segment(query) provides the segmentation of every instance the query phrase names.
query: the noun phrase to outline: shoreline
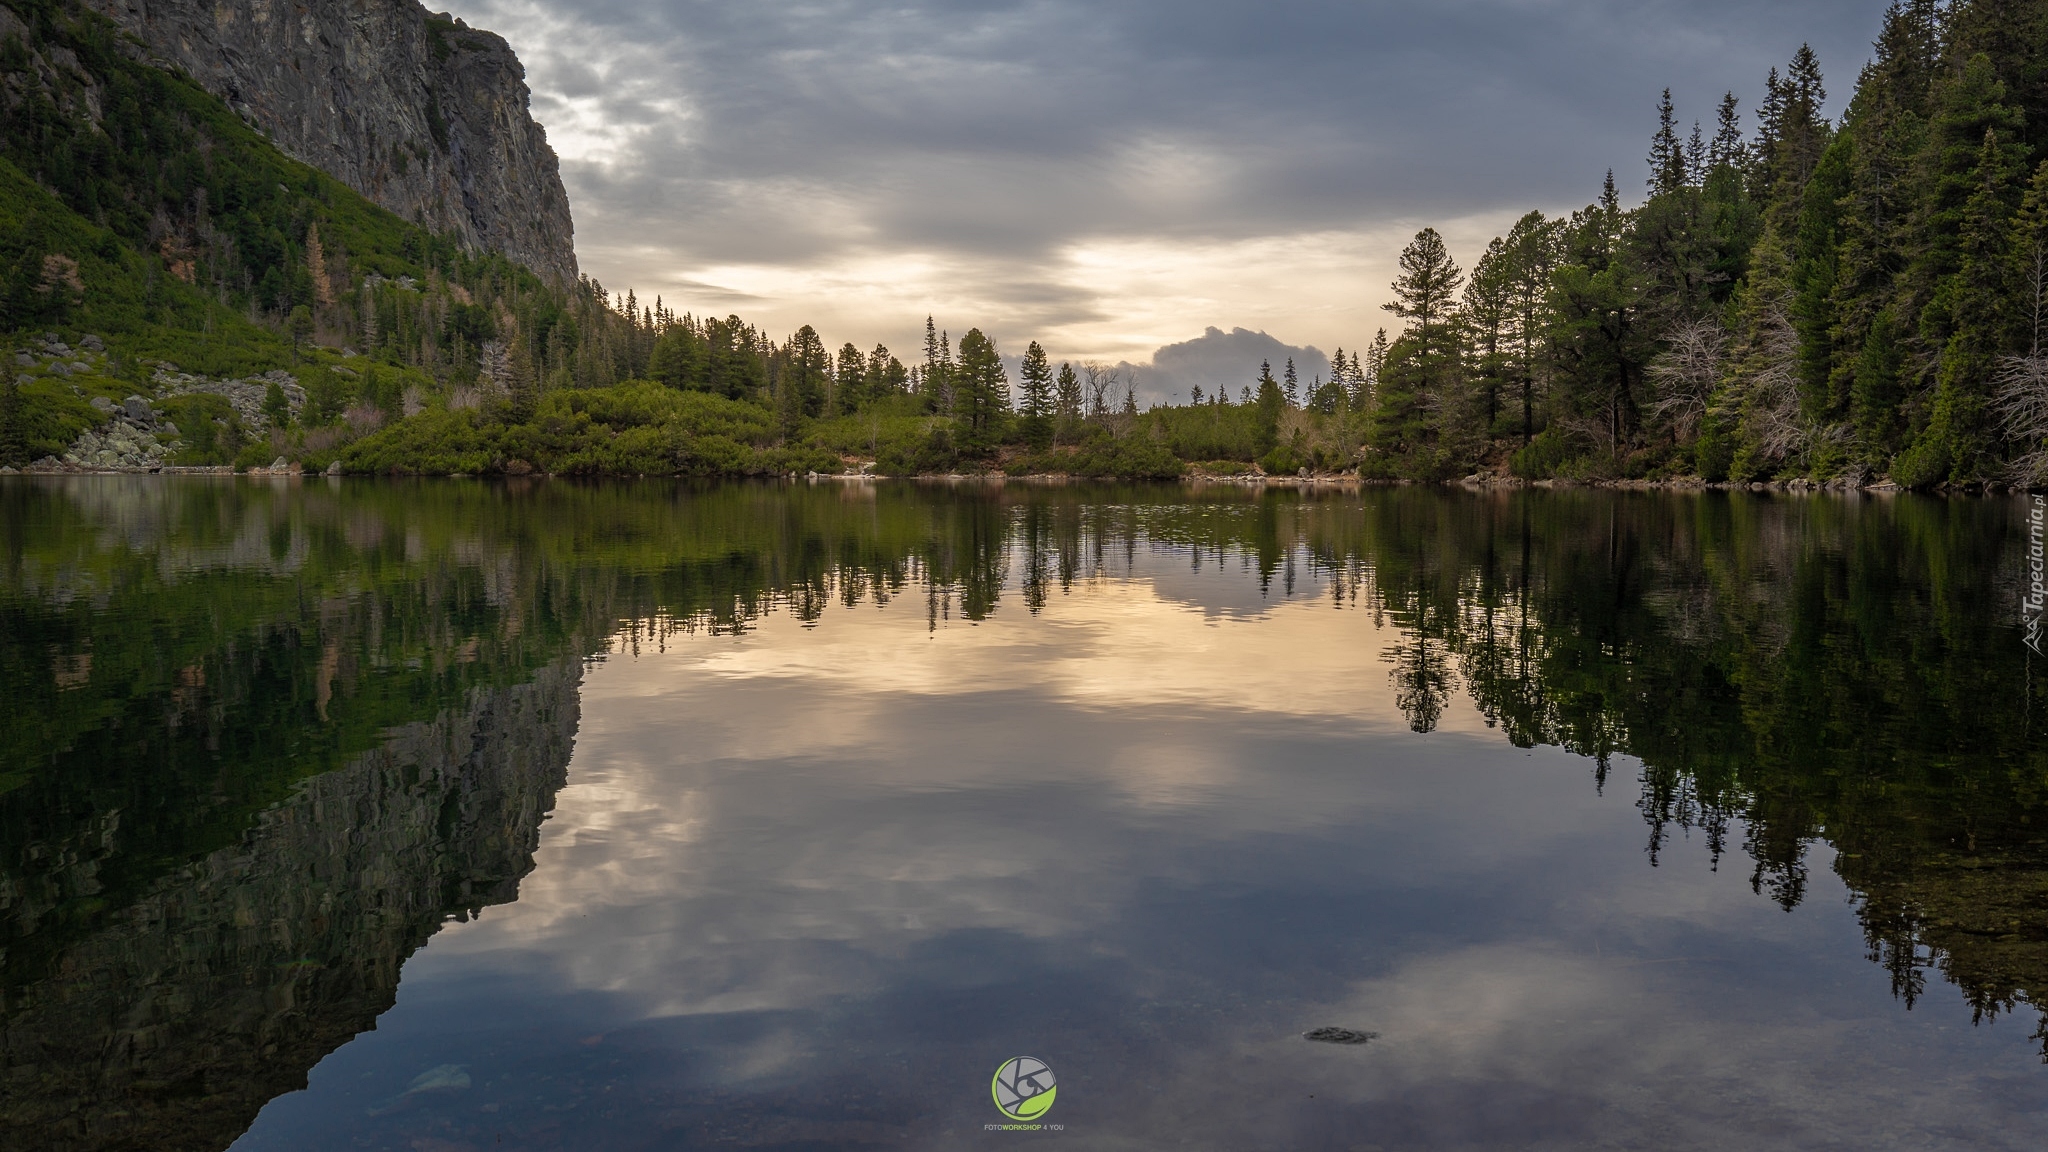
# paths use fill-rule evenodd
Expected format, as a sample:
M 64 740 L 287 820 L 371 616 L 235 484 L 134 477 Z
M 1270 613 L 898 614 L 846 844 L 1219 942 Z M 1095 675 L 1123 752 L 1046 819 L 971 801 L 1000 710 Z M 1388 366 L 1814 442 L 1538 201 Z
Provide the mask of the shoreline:
M 789 473 L 777 476 L 744 475 L 696 477 L 662 474 L 597 474 L 509 473 L 391 474 L 347 473 L 334 468 L 309 472 L 292 463 L 238 470 L 231 466 L 168 465 L 151 468 L 92 468 L 67 465 L 56 466 L 0 467 L 0 476 L 61 477 L 106 476 L 196 476 L 261 478 L 485 479 L 642 479 L 761 480 L 862 483 L 879 481 L 906 482 L 1069 484 L 1133 483 L 1236 486 L 1249 488 L 1350 489 L 1410 487 L 1455 488 L 1477 493 L 1535 489 L 1648 492 L 1718 492 L 1899 495 L 1914 492 L 1888 480 L 1860 482 L 1842 478 L 1823 482 L 1806 479 L 1713 482 L 1690 477 L 1649 480 L 1525 480 L 1519 477 L 1477 476 L 1434 482 L 1399 479 L 1367 479 L 1346 473 L 1295 476 L 1189 473 L 1173 479 L 1076 476 L 1065 473 L 1010 474 L 999 472 L 922 473 L 902 476 L 869 472 Z M 1923 495 L 2007 496 L 2032 492 L 2024 486 L 1986 483 L 1961 485 L 1943 484 L 1917 492 Z

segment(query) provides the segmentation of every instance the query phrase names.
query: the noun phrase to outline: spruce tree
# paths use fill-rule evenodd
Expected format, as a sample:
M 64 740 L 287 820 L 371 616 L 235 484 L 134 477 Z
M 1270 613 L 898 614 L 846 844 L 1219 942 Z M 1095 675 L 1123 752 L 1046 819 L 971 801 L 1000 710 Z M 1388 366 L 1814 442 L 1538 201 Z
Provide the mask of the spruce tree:
M 1058 373 L 1055 392 L 1055 407 L 1060 429 L 1071 428 L 1080 421 L 1083 407 L 1083 392 L 1080 379 L 1070 362 L 1063 362 Z
M 1675 126 L 1675 113 L 1670 88 L 1665 88 L 1662 93 L 1658 108 L 1659 127 L 1653 137 L 1651 150 L 1648 160 L 1651 171 L 1648 185 L 1652 196 L 1665 195 L 1674 192 L 1688 183 L 1684 147 L 1679 140 Z
M 1051 441 L 1056 404 L 1053 373 L 1044 349 L 1038 341 L 1032 341 L 1028 345 L 1020 366 L 1021 411 L 1023 418 L 1023 432 L 1027 442 L 1034 448 L 1043 448 Z
M 816 417 L 824 414 L 828 402 L 833 360 L 818 334 L 810 325 L 803 325 L 788 341 L 786 352 L 789 367 L 788 386 L 793 397 L 795 410 L 803 417 Z
M 1283 375 L 1285 400 L 1289 408 L 1301 408 L 1301 398 L 1298 374 L 1291 356 L 1286 360 Z
M 1741 168 L 1745 159 L 1745 149 L 1740 122 L 1739 103 L 1731 90 L 1725 94 L 1717 110 L 1717 130 L 1708 152 L 1709 169 L 1728 167 Z
M 1273 376 L 1269 361 L 1263 361 L 1257 383 L 1257 412 L 1255 428 L 1256 450 L 1261 457 L 1273 450 L 1277 443 L 1280 420 L 1288 404 L 1278 382 Z
M 867 357 L 854 343 L 846 342 L 838 352 L 831 408 L 835 413 L 848 413 L 856 411 L 868 403 L 871 397 L 867 387 L 869 362 Z

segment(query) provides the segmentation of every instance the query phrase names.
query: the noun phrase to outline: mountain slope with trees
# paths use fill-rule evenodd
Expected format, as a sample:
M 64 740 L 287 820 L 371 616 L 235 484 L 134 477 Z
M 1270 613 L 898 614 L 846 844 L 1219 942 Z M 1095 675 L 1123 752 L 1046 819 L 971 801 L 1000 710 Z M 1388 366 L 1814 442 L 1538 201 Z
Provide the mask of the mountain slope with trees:
M 1731 94 L 1689 131 L 1666 92 L 1649 152 L 1646 196 L 1631 208 L 1611 172 L 1596 202 L 1559 218 L 1531 211 L 1465 268 L 1431 228 L 1402 252 L 1388 331 L 1332 357 L 1328 381 L 1269 364 L 1239 387 L 1140 412 L 1128 374 L 1103 365 L 1056 364 L 1030 340 L 1016 381 L 994 339 L 978 327 L 955 339 L 929 320 L 921 357 L 829 343 L 809 325 L 780 340 L 737 317 L 694 317 L 582 280 L 564 287 L 375 208 L 330 177 L 285 158 L 214 98 L 158 66 L 107 21 L 60 0 L 0 2 L 0 330 L 105 337 L 105 362 L 69 363 L 48 342 L 0 387 L 0 465 L 59 455 L 127 395 L 191 391 L 164 366 L 212 377 L 283 371 L 297 384 L 255 411 L 190 396 L 170 402 L 179 438 L 164 450 L 175 463 L 294 461 L 370 472 L 579 472 L 736 475 L 868 465 L 885 474 L 984 469 L 1141 477 L 1262 470 L 1432 481 L 1478 474 L 1530 479 L 1876 483 L 1916 488 L 2048 482 L 2048 67 L 2048 2 L 1899 0 L 1838 119 L 1830 119 L 1820 61 L 1802 46 L 1749 117 Z

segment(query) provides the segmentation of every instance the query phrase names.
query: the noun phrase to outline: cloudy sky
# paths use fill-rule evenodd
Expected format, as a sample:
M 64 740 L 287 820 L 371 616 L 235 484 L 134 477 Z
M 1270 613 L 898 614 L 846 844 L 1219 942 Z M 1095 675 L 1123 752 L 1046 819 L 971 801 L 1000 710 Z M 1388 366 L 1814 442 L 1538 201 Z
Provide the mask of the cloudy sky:
M 1670 85 L 1684 118 L 1711 121 L 1714 101 L 1730 88 L 1752 109 L 1767 69 L 1809 41 L 1821 56 L 1837 113 L 1882 19 L 1883 0 L 908 0 L 455 0 L 453 13 L 505 36 L 527 64 L 535 112 L 562 157 L 583 268 L 607 284 L 699 313 L 739 313 L 779 335 L 811 322 L 829 341 L 916 347 L 927 313 L 955 334 L 979 325 L 1009 353 L 1038 338 L 1056 357 L 1149 363 L 1155 351 L 1221 331 L 1179 359 L 1245 357 L 1258 342 L 1227 339 L 1239 327 L 1302 348 L 1356 347 L 1389 318 L 1379 310 L 1399 247 L 1420 225 L 1436 225 L 1465 264 L 1524 210 L 1567 211 L 1591 200 L 1610 165 L 1627 193 L 1640 191 L 1658 91 Z

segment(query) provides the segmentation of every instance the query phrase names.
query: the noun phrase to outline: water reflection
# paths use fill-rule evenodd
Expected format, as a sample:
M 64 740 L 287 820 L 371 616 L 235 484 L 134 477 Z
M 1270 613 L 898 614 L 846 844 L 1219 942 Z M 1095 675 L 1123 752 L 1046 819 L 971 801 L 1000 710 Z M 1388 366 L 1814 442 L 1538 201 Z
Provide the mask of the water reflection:
M 2016 626 L 2022 540 L 2013 506 L 1928 500 L 991 487 L 179 483 L 114 479 L 1 485 L 0 912 L 7 1003 L 0 1131 L 9 1145 L 219 1147 L 330 1052 L 311 1087 L 265 1111 L 249 1146 L 593 1146 L 606 1138 L 766 1145 L 945 1144 L 979 1128 L 975 1103 L 934 1089 L 996 1044 L 1060 1043 L 1061 1112 L 1102 1140 L 1186 1129 L 1288 1147 L 1652 1139 L 1857 1123 L 1923 1083 L 1947 1082 L 1953 1101 L 1912 1101 L 1912 1129 L 1968 1133 L 2021 1122 L 1983 1077 L 2006 1049 L 1987 1032 L 1932 1035 L 1842 983 L 1853 954 L 1813 904 L 1845 895 L 1875 972 L 1924 1016 L 1930 974 L 1958 989 L 1965 1018 L 1987 1023 L 2031 1003 L 2048 965 L 2033 684 Z M 1368 1025 L 1384 1039 L 1338 1060 L 1291 1045 L 1302 1025 Z M 1643 832 L 1617 837 L 1605 799 L 1629 777 Z M 433 1090 L 405 1095 L 419 1074 L 460 1067 Z M 1747 1101 L 1713 1119 L 1714 1092 Z

